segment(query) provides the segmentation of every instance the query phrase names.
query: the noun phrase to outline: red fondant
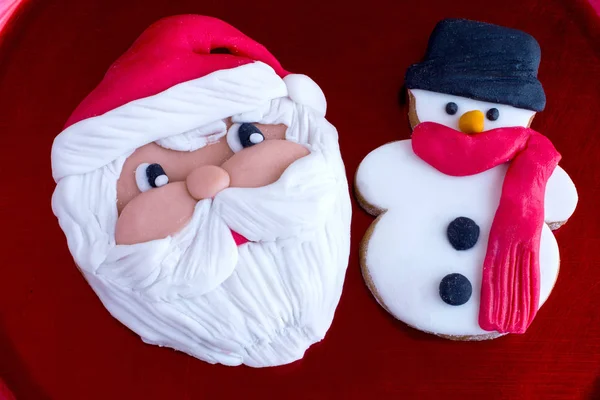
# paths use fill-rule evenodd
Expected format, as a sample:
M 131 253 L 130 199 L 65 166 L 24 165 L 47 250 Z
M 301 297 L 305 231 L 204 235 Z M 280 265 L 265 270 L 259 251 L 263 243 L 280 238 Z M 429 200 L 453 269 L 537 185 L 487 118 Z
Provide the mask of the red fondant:
M 230 25 L 218 19 L 199 15 L 182 15 L 162 19 L 146 29 L 125 54 L 113 63 L 100 83 L 75 110 L 65 125 L 69 126 L 81 120 L 99 115 L 134 100 L 154 95 L 182 82 L 198 78 L 219 70 L 234 68 L 255 61 L 261 61 L 272 67 L 279 76 L 284 77 L 289 74 L 266 48 Z M 228 49 L 232 54 L 210 54 L 213 49 Z
M 544 199 L 546 184 L 560 159 L 560 155 L 546 137 L 531 129 L 523 127 L 499 128 L 473 135 L 468 135 L 437 123 L 425 122 L 415 127 L 412 137 L 412 144 L 415 154 L 444 174 L 455 176 L 473 175 L 507 162 L 512 161 L 505 176 L 499 205 L 492 224 L 483 269 L 479 323 L 482 329 L 504 333 L 524 333 L 536 315 L 539 305 L 540 276 L 539 259 L 541 232 L 544 222 Z
M 236 244 L 237 245 L 239 246 L 248 242 L 249 242 L 249 240 L 240 234 L 234 231 L 231 231 L 233 237 Z

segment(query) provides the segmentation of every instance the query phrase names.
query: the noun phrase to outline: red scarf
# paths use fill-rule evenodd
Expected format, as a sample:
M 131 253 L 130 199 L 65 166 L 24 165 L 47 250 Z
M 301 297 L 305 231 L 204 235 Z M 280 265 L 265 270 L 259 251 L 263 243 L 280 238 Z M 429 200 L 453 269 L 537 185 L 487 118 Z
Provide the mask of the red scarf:
M 541 233 L 544 222 L 544 200 L 546 183 L 559 162 L 561 156 L 547 138 L 534 130 L 522 127 L 500 128 L 472 135 L 466 134 L 436 123 L 427 122 L 416 125 L 412 137 L 412 146 L 415 154 L 441 172 L 453 176 L 465 176 L 477 174 L 507 162 L 511 161 L 504 180 L 500 201 L 491 227 L 483 269 L 479 323 L 481 329 L 506 333 L 524 333 L 535 316 L 539 306 L 540 276 L 539 257 Z

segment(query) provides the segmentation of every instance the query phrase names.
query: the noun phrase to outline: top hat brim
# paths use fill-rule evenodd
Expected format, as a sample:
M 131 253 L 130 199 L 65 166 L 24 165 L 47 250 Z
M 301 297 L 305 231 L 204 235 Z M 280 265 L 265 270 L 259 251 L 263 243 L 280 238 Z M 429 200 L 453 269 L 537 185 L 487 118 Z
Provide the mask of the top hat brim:
M 426 61 L 410 67 L 407 71 L 405 79 L 407 89 L 419 89 L 469 98 L 493 103 L 510 105 L 519 108 L 528 109 L 538 112 L 544 109 L 546 101 L 544 91 L 540 82 L 535 77 L 518 75 L 505 75 L 478 73 L 468 68 L 440 68 L 431 62 Z

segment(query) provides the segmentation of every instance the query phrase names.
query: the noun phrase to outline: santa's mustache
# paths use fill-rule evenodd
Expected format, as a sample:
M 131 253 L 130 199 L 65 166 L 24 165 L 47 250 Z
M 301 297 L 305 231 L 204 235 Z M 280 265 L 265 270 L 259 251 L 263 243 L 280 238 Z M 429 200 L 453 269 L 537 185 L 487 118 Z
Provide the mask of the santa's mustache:
M 181 231 L 162 239 L 132 245 L 117 245 L 109 255 L 99 271 L 109 275 L 152 299 L 200 296 L 212 290 L 231 274 L 238 260 L 238 248 L 234 237 L 241 236 L 233 231 L 218 214 L 213 199 L 205 199 L 197 203 L 191 219 Z

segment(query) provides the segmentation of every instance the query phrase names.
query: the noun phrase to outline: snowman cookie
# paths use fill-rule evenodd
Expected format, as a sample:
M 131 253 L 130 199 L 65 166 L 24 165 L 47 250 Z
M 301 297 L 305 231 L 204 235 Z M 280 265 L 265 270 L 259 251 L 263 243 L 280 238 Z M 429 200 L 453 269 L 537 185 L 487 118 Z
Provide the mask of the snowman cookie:
M 558 164 L 561 157 L 548 138 L 529 128 L 534 115 L 545 108 L 545 95 L 537 76 L 540 57 L 540 47 L 533 37 L 521 31 L 469 20 L 448 19 L 439 22 L 431 35 L 425 60 L 409 68 L 406 75 L 409 103 L 409 120 L 413 129 L 412 138 L 383 145 L 366 156 L 359 166 L 355 179 L 356 194 L 361 206 L 377 218 L 365 234 L 361 247 L 361 262 L 364 278 L 379 303 L 396 318 L 417 329 L 455 340 L 484 340 L 510 333 L 524 333 L 551 292 L 559 272 L 559 249 L 551 229 L 556 229 L 573 214 L 578 200 L 577 191 L 569 176 Z

